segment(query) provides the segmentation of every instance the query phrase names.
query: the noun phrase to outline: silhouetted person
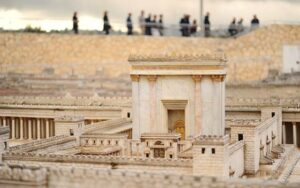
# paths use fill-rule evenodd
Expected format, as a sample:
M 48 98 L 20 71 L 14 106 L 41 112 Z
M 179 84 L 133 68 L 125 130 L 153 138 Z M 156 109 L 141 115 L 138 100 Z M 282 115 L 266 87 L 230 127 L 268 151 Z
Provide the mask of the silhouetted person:
M 238 21 L 237 28 L 238 33 L 245 31 L 244 30 L 243 22 L 243 18 L 242 18 Z
M 209 18 L 210 14 L 208 11 L 204 19 L 204 35 L 205 37 L 209 37 L 210 35 L 210 22 Z
M 141 14 L 138 19 L 139 23 L 139 27 L 140 27 L 142 35 L 143 34 L 145 34 L 145 23 L 144 12 L 142 9 Z
M 149 14 L 149 15 L 145 20 L 145 35 L 152 35 L 151 27 L 152 23 L 150 22 L 152 22 L 151 18 L 151 14 Z
M 229 26 L 228 31 L 231 37 L 232 36 L 233 36 L 237 34 L 237 31 L 236 18 L 233 18 L 233 19 Z
M 74 12 L 72 20 L 73 20 L 73 30 L 75 34 L 78 34 L 78 23 L 79 21 L 77 16 L 77 12 Z
M 251 29 L 257 29 L 255 28 L 259 27 L 260 22 L 256 15 L 254 15 L 252 20 L 251 21 Z
M 196 19 L 195 21 L 194 19 L 191 27 L 190 30 L 191 35 L 195 35 L 197 31 L 197 27 L 198 27 Z
M 190 26 L 189 19 L 189 15 L 184 15 L 184 16 L 180 21 L 180 25 L 181 29 L 180 30 L 182 34 L 182 36 L 186 36 L 184 37 L 190 36 L 190 31 L 189 33 Z
M 106 11 L 104 12 L 103 23 L 103 31 L 105 31 L 105 34 L 108 35 L 109 33 L 110 28 L 111 30 L 110 22 L 109 24 L 108 12 Z
M 127 26 L 128 32 L 127 33 L 128 35 L 132 35 L 133 34 L 132 30 L 133 32 L 133 24 L 131 18 L 131 13 L 129 13 L 126 22 L 127 20 Z
M 157 36 L 161 35 L 159 33 L 157 19 L 157 17 L 158 16 L 154 15 L 152 20 L 151 21 L 151 35 Z
M 164 34 L 163 29 L 164 31 L 163 17 L 162 13 L 159 17 L 158 26 L 158 28 L 160 36 L 163 36 Z

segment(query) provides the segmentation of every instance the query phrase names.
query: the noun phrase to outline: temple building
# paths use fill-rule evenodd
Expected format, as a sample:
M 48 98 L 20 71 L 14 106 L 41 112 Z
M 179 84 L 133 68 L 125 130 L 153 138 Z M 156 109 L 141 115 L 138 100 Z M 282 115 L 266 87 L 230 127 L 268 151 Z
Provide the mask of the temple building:
M 236 185 L 247 186 L 248 182 L 254 181 L 253 186 L 260 185 L 259 178 L 271 179 L 265 186 L 283 183 L 294 173 L 292 168 L 300 158 L 296 153 L 298 140 L 296 123 L 287 123 L 291 121 L 296 122 L 300 115 L 299 107 L 294 107 L 286 101 L 274 101 L 250 99 L 237 100 L 229 99 L 225 105 L 226 58 L 223 53 L 189 54 L 131 55 L 128 60 L 131 66 L 132 98 L 103 98 L 96 96 L 89 98 L 77 98 L 70 96 L 58 99 L 37 97 L 36 100 L 29 98 L 7 98 L 1 105 L 0 151 L 2 156 L 0 170 L 0 185 L 10 186 L 19 185 L 50 187 L 64 186 L 65 187 L 103 185 L 112 182 L 109 187 L 124 185 L 130 182 L 133 187 L 138 187 L 136 180 L 145 184 L 150 180 L 160 185 L 168 179 L 165 175 L 173 176 L 169 183 L 172 188 L 187 184 L 191 187 L 199 185 L 205 186 L 207 182 L 215 181 L 216 185 Z M 135 180 L 129 179 L 135 176 Z M 218 178 L 214 180 L 209 177 Z

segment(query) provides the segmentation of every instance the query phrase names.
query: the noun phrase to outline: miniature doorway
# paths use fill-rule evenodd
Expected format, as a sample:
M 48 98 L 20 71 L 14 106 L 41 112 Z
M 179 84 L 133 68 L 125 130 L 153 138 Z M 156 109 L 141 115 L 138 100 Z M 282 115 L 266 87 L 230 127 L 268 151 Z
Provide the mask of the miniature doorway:
M 181 139 L 184 140 L 185 138 L 185 110 L 168 110 L 168 132 L 175 133 L 177 133 L 181 135 Z

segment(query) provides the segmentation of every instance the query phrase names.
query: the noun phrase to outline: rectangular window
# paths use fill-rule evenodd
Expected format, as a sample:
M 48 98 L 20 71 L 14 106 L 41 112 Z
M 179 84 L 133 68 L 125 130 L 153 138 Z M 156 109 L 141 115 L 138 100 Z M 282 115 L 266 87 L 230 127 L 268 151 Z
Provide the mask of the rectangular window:
M 127 112 L 127 118 L 130 118 L 130 112 Z
M 272 112 L 271 115 L 273 118 L 275 116 L 275 112 Z
M 243 134 L 238 134 L 238 141 L 244 140 L 243 139 Z
M 212 148 L 212 154 L 215 154 L 215 148 Z
M 146 153 L 146 158 L 149 158 L 149 153 Z
M 70 136 L 74 136 L 74 132 L 73 129 L 70 129 Z
M 170 159 L 174 158 L 173 157 L 172 153 L 170 156 Z
M 206 153 L 205 152 L 205 148 L 202 148 L 202 154 Z

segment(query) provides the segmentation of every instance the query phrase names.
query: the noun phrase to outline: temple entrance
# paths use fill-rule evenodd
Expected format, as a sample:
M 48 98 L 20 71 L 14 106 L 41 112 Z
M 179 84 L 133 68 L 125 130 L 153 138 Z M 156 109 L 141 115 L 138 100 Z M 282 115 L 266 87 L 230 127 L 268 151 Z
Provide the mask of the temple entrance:
M 185 137 L 185 130 L 184 121 L 180 120 L 179 120 L 175 122 L 175 127 L 174 125 L 175 129 L 175 132 L 180 134 L 181 135 L 181 139 L 184 139 Z
M 163 148 L 154 148 L 154 158 L 164 158 L 165 156 L 165 149 Z
M 183 110 L 168 110 L 168 128 L 169 132 L 174 133 L 179 133 L 181 135 L 181 139 L 184 140 L 185 138 L 185 120 L 184 122 L 185 116 L 185 111 Z

